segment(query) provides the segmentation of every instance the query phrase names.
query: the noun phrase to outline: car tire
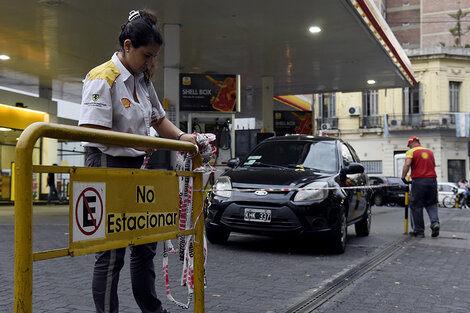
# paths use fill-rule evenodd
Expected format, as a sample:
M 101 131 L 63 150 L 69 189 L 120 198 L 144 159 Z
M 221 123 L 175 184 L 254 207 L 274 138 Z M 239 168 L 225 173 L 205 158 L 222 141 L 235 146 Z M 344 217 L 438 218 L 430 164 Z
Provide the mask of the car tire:
M 338 218 L 338 224 L 334 230 L 332 235 L 331 242 L 331 251 L 336 254 L 341 254 L 345 252 L 347 239 L 347 221 L 346 212 L 343 206 L 340 210 Z
M 356 235 L 362 237 L 368 236 L 370 232 L 372 215 L 370 206 L 368 206 L 364 215 L 363 219 L 355 224 L 355 227 Z
M 376 206 L 382 206 L 384 202 L 384 198 L 382 194 L 378 193 L 374 195 L 373 200 L 373 204 Z
M 209 242 L 213 244 L 222 244 L 226 243 L 230 235 L 230 232 L 228 231 L 206 228 L 206 236 Z

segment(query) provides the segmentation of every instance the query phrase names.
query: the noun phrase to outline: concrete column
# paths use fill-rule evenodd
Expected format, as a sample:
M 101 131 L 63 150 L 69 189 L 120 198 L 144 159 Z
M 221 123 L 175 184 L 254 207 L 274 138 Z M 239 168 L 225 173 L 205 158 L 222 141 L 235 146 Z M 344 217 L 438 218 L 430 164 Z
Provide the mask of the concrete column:
M 167 101 L 168 107 L 166 109 L 168 119 L 179 128 L 180 127 L 179 108 L 179 85 L 180 63 L 180 24 L 166 24 L 163 26 L 164 44 L 163 48 L 164 50 L 164 97 L 163 102 Z M 176 152 L 171 152 L 171 166 L 174 170 L 176 159 Z M 165 102 L 161 104 L 165 106 Z
M 180 24 L 166 24 L 163 26 L 164 38 L 165 43 L 163 47 L 164 49 L 164 98 L 168 100 L 167 118 L 179 128 L 179 85 L 180 63 Z
M 42 98 L 50 100 L 52 99 L 52 82 L 51 78 L 43 76 L 39 76 L 39 97 Z
M 312 94 L 311 110 L 312 114 L 312 135 L 317 136 L 318 134 L 316 122 L 315 103 L 315 94 Z
M 272 76 L 267 76 L 262 78 L 262 108 L 263 128 L 263 132 L 273 132 L 273 95 L 274 97 L 273 88 L 274 83 Z

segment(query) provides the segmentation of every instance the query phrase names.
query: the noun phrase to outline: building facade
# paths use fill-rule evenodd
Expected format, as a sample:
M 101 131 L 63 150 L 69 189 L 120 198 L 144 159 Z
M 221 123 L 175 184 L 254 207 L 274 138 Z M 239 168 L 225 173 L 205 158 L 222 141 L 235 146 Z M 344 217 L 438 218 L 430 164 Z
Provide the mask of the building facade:
M 468 112 L 470 112 L 470 49 L 441 47 L 406 50 L 412 64 L 419 84 L 416 88 L 369 90 L 359 93 L 332 93 L 315 95 L 315 103 L 318 108 L 317 119 L 317 129 L 331 136 L 340 136 L 351 143 L 356 149 L 361 159 L 365 164 L 369 173 L 395 176 L 402 174 L 396 160 L 397 156 L 406 152 L 407 140 L 411 135 L 420 137 L 422 145 L 435 151 L 436 169 L 439 181 L 457 181 L 463 177 L 469 178 Z
M 385 13 L 387 22 L 403 48 L 408 49 L 435 47 L 439 46 L 452 47 L 456 45 L 454 36 L 450 33 L 449 29 L 456 27 L 457 20 L 449 15 L 456 14 L 460 8 L 464 12 L 470 11 L 470 0 L 449 1 L 429 0 L 424 1 L 420 0 L 388 0 L 386 1 L 377 1 L 386 8 L 381 11 Z M 470 33 L 467 32 L 467 28 L 470 24 L 470 15 L 461 17 L 461 34 L 460 45 L 464 47 L 470 43 Z

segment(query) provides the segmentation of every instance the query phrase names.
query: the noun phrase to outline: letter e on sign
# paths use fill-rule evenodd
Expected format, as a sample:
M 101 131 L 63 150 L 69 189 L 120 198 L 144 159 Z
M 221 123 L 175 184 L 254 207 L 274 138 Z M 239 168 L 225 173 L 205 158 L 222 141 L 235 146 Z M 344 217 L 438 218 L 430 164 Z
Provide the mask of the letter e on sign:
M 73 236 L 72 241 L 79 241 L 100 238 L 105 238 L 105 218 L 106 214 L 105 203 L 106 192 L 105 183 L 83 183 L 73 182 L 73 197 L 72 201 L 73 205 Z
M 155 203 L 155 193 L 154 186 L 152 185 L 138 185 L 136 190 L 137 198 L 137 203 Z

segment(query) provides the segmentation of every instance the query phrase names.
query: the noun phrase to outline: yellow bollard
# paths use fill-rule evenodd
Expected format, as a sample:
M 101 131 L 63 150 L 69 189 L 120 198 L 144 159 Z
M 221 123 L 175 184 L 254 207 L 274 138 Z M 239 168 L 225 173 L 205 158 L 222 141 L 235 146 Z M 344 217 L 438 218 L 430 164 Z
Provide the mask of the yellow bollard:
M 196 192 L 194 195 L 194 202 L 193 204 L 195 221 L 196 225 L 194 225 L 196 231 L 194 245 L 194 313 L 204 313 L 204 252 L 203 248 L 204 240 L 204 223 L 203 200 L 203 192 Z M 194 190 L 202 190 L 203 186 L 202 177 L 202 173 L 197 173 L 194 179 Z M 200 156 L 199 156 L 193 160 L 193 168 L 199 168 L 202 164 Z
M 405 224 L 404 229 L 404 234 L 408 234 L 408 215 L 409 193 L 409 185 L 408 183 L 406 187 L 405 198 L 405 221 L 404 219 Z M 407 180 L 409 183 L 410 175 L 407 175 L 406 181 Z

